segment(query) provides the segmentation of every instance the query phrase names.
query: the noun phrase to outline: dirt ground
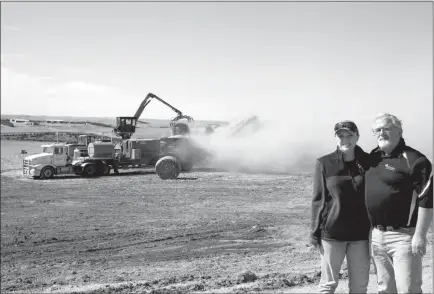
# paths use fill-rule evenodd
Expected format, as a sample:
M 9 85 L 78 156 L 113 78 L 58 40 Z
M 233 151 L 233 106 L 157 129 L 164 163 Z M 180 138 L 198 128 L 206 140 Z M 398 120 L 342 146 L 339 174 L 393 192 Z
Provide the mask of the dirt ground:
M 1 206 L 1 293 L 40 293 L 230 293 L 263 292 L 272 293 L 316 293 L 319 276 L 319 256 L 307 243 L 310 220 L 310 197 L 313 177 L 309 174 L 249 174 L 221 172 L 204 169 L 182 174 L 178 180 L 162 181 L 150 170 L 138 172 L 124 171 L 119 175 L 90 179 L 66 176 L 50 180 L 25 179 L 20 176 L 20 160 L 9 145 L 2 143 Z M 428 252 L 424 260 L 424 293 L 432 293 L 432 234 L 430 230 Z M 347 292 L 347 272 L 344 264 L 338 294 Z M 375 276 L 371 275 L 369 293 L 376 293 Z M 7 168 L 3 168 L 4 160 L 10 157 Z

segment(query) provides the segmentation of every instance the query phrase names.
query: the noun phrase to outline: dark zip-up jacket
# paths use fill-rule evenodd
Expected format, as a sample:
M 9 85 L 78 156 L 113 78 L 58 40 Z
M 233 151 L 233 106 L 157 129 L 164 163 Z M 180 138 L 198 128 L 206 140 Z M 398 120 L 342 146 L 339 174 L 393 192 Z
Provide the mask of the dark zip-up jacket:
M 343 153 L 338 149 L 334 152 L 317 159 L 314 181 L 313 197 L 312 203 L 310 244 L 319 244 L 321 239 L 327 240 L 350 241 L 368 240 L 370 227 L 364 199 L 364 173 L 369 167 L 369 156 L 358 146 L 355 147 L 355 160 L 352 162 L 345 162 L 343 158 Z
M 429 208 L 433 208 L 433 194 L 432 171 L 431 162 L 420 152 L 406 145 L 402 138 L 397 146 L 390 155 L 386 155 L 377 147 L 370 152 L 371 166 L 369 170 L 366 174 L 366 203 L 369 217 L 373 226 L 381 225 L 386 226 L 415 227 L 418 214 L 418 207 Z

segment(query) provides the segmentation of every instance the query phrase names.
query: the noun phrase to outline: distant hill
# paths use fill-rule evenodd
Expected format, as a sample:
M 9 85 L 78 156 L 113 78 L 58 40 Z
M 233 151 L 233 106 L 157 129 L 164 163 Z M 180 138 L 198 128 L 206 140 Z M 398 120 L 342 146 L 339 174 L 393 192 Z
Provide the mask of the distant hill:
M 50 133 L 49 138 L 53 137 L 57 132 L 62 133 L 75 133 L 84 134 L 88 133 L 111 136 L 113 135 L 113 128 L 115 124 L 115 118 L 107 117 L 83 117 L 61 116 L 46 116 L 24 115 L 13 115 L 1 114 L 1 139 L 39 140 L 41 136 Z M 133 138 L 159 138 L 171 135 L 170 127 L 170 119 L 140 119 L 137 125 L 137 128 Z M 62 120 L 65 122 L 83 122 L 76 124 L 33 125 L 20 125 L 14 126 L 9 123 L 9 119 L 20 119 L 18 118 L 33 121 L 58 120 Z M 193 132 L 203 132 L 206 126 L 210 124 L 218 124 L 222 126 L 229 124 L 223 121 L 197 121 L 188 124 Z
M 19 114 L 15 115 L 1 114 L 1 120 L 5 120 L 17 118 L 21 118 L 31 120 L 49 120 L 58 119 L 66 121 L 83 122 L 90 122 L 97 123 L 114 126 L 115 124 L 115 117 L 84 117 L 62 116 L 54 116 L 32 115 Z M 170 122 L 170 119 L 150 119 L 140 118 L 138 123 L 148 124 L 154 127 L 168 126 Z M 194 122 L 194 126 L 201 127 L 211 124 L 215 124 L 226 125 L 229 123 L 225 121 L 200 120 Z

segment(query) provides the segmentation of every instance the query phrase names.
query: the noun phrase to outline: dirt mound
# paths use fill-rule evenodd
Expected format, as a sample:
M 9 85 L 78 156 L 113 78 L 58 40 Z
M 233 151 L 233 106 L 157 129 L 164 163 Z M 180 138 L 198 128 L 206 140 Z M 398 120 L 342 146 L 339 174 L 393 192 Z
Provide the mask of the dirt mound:
M 237 283 L 239 284 L 243 283 L 247 283 L 256 281 L 258 278 L 256 274 L 250 271 L 246 271 L 248 272 L 244 272 L 239 275 L 238 275 L 237 279 Z

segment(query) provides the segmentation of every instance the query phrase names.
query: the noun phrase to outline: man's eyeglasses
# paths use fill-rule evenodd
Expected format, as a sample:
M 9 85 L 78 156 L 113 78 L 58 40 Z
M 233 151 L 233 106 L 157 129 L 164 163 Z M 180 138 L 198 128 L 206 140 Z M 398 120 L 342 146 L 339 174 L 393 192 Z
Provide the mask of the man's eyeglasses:
M 391 133 L 389 132 L 393 129 L 388 127 L 387 127 L 383 127 L 381 128 L 377 128 L 373 129 L 374 136 L 375 135 L 379 135 L 381 132 L 382 131 L 385 133 Z

